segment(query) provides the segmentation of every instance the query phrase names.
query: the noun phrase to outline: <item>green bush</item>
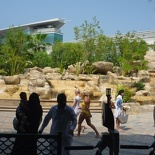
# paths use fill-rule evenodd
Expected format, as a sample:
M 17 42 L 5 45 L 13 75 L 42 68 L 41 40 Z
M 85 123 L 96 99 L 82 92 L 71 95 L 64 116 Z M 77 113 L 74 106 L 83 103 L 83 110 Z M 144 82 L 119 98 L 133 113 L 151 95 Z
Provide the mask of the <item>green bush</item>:
M 141 82 L 134 82 L 133 84 L 133 88 L 134 86 L 136 89 L 137 90 L 135 91 L 144 90 L 145 84 L 144 84 Z
M 133 93 L 132 89 L 130 87 L 122 85 L 117 85 L 117 95 L 120 90 L 124 90 L 123 102 L 125 103 L 128 102 L 132 101 L 131 96 L 132 98 Z
M 83 73 L 86 74 L 93 74 L 96 70 L 94 66 L 90 63 L 84 66 L 84 69 Z

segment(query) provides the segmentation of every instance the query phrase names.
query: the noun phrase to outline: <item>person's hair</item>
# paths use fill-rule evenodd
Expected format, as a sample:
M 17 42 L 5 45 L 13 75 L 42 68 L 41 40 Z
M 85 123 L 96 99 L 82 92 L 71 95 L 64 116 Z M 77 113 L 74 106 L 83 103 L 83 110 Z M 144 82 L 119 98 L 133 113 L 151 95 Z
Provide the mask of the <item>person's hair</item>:
M 76 93 L 80 93 L 80 89 L 79 88 L 75 86 L 75 91 Z
M 89 92 L 86 90 L 83 91 L 83 96 L 89 96 Z
M 122 95 L 120 94 L 124 93 L 124 90 L 119 90 L 118 95 Z
M 38 94 L 33 92 L 33 94 L 32 92 L 30 96 L 29 97 L 29 106 L 31 107 L 35 107 L 39 105 L 40 105 L 40 101 L 39 96 Z
M 19 95 L 21 100 L 27 100 L 27 94 L 25 92 L 21 92 Z
M 60 93 L 59 95 L 58 93 L 57 100 L 58 104 L 66 103 L 66 95 L 64 93 Z

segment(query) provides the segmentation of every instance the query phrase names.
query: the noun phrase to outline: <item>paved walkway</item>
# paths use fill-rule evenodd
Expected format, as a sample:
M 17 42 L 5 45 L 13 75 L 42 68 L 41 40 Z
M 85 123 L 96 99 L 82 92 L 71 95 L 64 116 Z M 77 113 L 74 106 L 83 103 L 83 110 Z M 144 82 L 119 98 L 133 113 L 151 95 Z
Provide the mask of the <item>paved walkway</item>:
M 129 116 L 128 123 L 121 126 L 124 131 L 120 132 L 120 145 L 126 145 L 124 144 L 133 145 L 149 145 L 154 141 L 155 127 L 153 127 L 153 114 L 152 112 L 148 112 L 143 114 L 131 115 Z M 73 145 L 75 145 L 80 146 L 78 145 L 84 146 L 91 145 L 95 146 L 100 139 L 101 138 L 95 138 L 95 134 L 93 130 L 84 123 L 83 123 L 87 128 L 84 133 L 81 134 L 81 137 L 74 137 Z M 12 133 L 17 132 L 13 129 L 12 125 L 12 121 L 14 117 L 14 112 L 0 112 L 0 132 L 7 132 Z M 102 124 L 101 113 L 93 113 L 92 116 L 92 122 L 96 127 L 102 136 L 102 132 L 106 132 L 107 130 Z M 145 155 L 149 154 L 149 150 L 126 150 L 120 149 L 120 151 L 119 155 L 139 155 L 137 154 Z M 82 155 L 95 155 L 96 149 L 92 150 L 89 150 L 71 151 L 71 155 L 77 155 L 81 154 Z M 46 128 L 44 132 L 45 133 L 49 133 L 50 127 L 50 123 Z M 109 154 L 109 152 L 108 148 L 101 153 L 104 154 Z

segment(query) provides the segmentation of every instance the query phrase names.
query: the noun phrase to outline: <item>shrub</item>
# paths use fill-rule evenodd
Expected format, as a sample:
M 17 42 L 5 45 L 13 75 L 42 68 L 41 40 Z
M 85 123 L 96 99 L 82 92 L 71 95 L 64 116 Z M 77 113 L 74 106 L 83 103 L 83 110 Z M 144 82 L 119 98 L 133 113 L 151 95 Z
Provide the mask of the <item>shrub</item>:
M 144 90 L 145 84 L 144 84 L 141 82 L 134 82 L 133 84 L 133 88 L 134 86 L 136 89 L 137 90 L 135 91 Z
M 131 98 L 133 94 L 133 92 L 131 88 L 127 86 L 121 85 L 117 85 L 117 95 L 120 90 L 124 90 L 123 102 L 126 102 L 124 103 L 129 102 L 132 100 Z

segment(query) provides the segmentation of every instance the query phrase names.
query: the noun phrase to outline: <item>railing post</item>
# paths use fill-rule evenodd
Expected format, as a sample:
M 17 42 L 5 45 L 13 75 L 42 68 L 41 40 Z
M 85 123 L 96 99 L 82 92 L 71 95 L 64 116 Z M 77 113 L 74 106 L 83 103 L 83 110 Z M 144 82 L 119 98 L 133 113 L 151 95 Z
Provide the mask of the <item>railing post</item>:
M 58 132 L 58 144 L 57 151 L 58 155 L 61 155 L 62 153 L 62 132 Z

